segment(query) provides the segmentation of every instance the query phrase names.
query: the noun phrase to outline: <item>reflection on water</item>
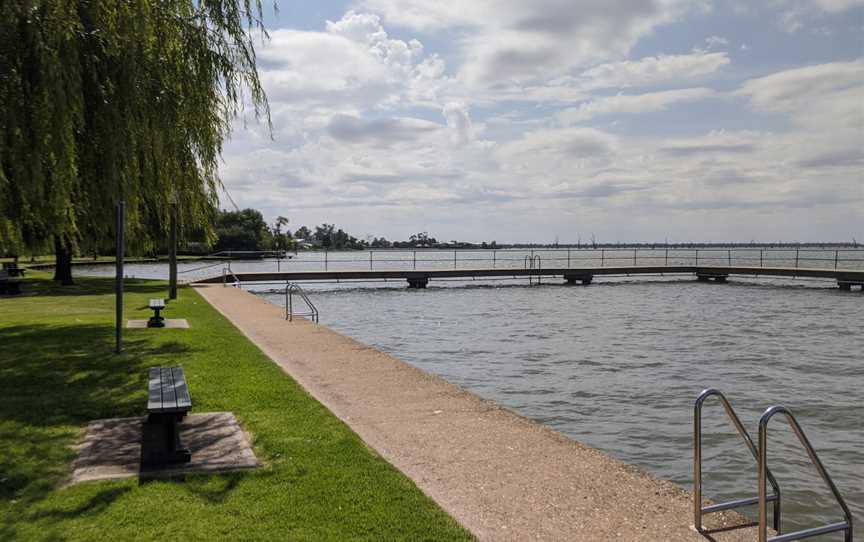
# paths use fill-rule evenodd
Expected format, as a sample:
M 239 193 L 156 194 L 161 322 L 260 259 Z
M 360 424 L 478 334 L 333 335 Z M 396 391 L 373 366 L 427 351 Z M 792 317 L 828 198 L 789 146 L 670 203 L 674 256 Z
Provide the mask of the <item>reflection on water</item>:
M 832 283 L 757 281 L 719 285 L 679 280 L 631 281 L 606 279 L 589 287 L 550 285 L 528 287 L 524 281 L 508 286 L 446 287 L 408 291 L 401 282 L 393 288 L 316 287 L 310 294 L 321 312 L 322 323 L 467 388 L 577 439 L 688 488 L 692 482 L 692 404 L 703 387 L 715 387 L 724 391 L 755 439 L 757 419 L 768 405 L 784 404 L 794 411 L 860 524 L 864 523 L 864 471 L 862 467 L 864 362 L 864 296 L 857 292 L 839 292 Z M 770 432 L 769 462 L 784 493 L 784 530 L 843 519 L 785 422 L 776 417 Z M 716 499 L 756 496 L 756 466 L 716 402 L 705 406 L 704 483 L 706 498 Z M 262 294 L 275 303 L 284 304 L 283 294 Z

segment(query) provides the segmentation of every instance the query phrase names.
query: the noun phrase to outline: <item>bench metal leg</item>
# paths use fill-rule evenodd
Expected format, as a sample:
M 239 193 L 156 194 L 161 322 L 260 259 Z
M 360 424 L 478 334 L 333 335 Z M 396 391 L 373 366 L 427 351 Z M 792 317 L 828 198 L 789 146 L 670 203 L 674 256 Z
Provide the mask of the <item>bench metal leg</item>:
M 185 416 L 181 414 L 150 414 L 144 426 L 144 430 L 142 446 L 142 464 L 150 466 L 177 463 L 185 463 L 191 460 L 191 451 L 181 445 L 177 423 Z
M 160 316 L 161 308 L 153 308 L 155 315 L 148 320 L 147 327 L 155 328 L 159 328 L 164 327 L 164 318 Z

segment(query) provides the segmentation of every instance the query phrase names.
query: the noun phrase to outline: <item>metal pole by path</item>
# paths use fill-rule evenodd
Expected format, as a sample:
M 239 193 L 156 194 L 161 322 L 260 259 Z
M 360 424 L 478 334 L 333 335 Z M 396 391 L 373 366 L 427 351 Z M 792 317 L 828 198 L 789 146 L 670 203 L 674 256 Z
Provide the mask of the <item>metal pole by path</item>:
M 169 299 L 173 300 L 177 298 L 177 202 L 171 204 L 170 228 L 169 249 Z
M 115 234 L 116 232 L 115 247 L 116 251 L 115 260 L 116 265 L 115 272 L 115 307 L 116 311 L 115 320 L 115 353 L 122 353 L 122 347 L 123 304 L 123 294 L 124 254 L 125 250 L 124 229 L 125 202 L 121 200 L 117 205 L 116 212 L 116 221 Z

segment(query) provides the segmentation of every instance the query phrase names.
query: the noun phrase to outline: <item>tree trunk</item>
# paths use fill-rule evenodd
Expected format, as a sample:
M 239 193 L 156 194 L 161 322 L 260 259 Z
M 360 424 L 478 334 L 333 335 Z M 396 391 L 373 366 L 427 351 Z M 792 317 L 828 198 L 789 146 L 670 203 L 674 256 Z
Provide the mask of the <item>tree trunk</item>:
M 71 248 L 61 237 L 55 237 L 55 254 L 56 260 L 54 280 L 61 282 L 62 285 L 74 285 L 72 277 L 72 255 Z

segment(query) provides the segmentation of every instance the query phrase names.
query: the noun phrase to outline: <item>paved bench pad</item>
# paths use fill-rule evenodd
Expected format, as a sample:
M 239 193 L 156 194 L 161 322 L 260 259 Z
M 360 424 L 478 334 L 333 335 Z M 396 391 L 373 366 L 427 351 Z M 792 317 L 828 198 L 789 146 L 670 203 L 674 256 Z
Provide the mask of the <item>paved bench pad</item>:
M 152 414 L 169 413 L 185 413 L 191 409 L 191 400 L 183 372 L 179 366 L 171 368 L 149 368 L 148 403 L 148 412 Z

